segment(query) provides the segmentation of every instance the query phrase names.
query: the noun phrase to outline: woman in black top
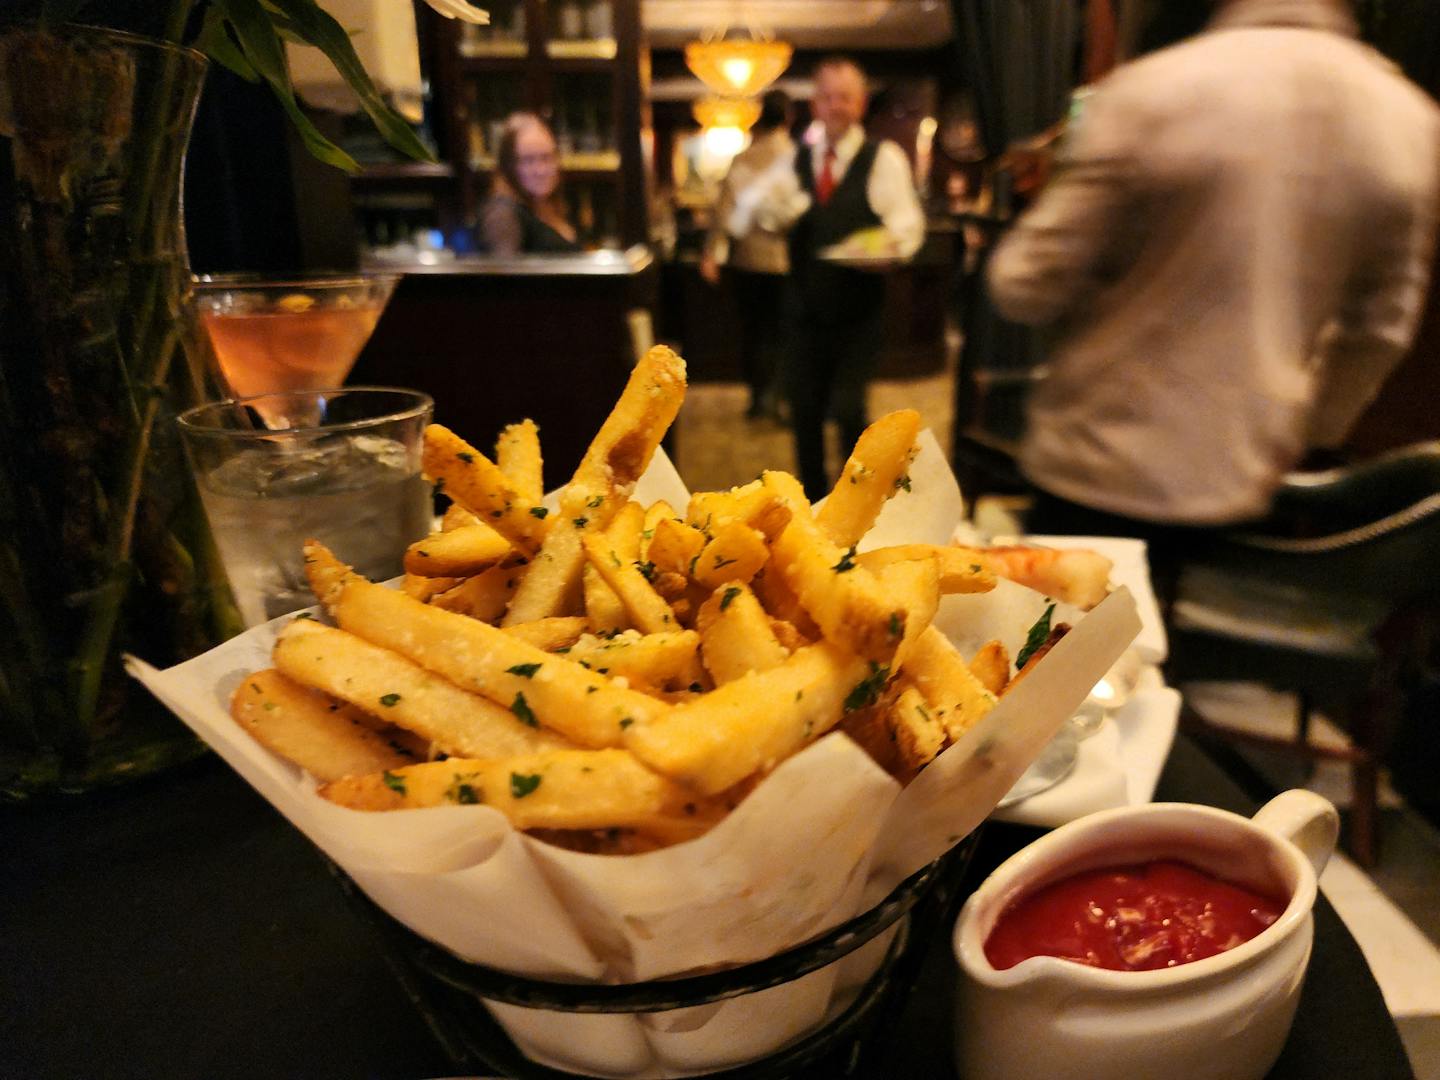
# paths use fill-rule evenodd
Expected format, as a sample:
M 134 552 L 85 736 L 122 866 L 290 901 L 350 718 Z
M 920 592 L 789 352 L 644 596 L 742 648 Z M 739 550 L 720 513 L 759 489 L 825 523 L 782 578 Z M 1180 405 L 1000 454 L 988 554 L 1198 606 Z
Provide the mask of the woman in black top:
M 498 149 L 496 170 L 490 195 L 481 209 L 481 249 L 493 254 L 510 255 L 525 253 L 554 254 L 579 251 L 575 229 L 566 217 L 564 200 L 560 193 L 559 155 L 556 141 L 544 122 L 532 113 L 514 113 L 506 120 Z

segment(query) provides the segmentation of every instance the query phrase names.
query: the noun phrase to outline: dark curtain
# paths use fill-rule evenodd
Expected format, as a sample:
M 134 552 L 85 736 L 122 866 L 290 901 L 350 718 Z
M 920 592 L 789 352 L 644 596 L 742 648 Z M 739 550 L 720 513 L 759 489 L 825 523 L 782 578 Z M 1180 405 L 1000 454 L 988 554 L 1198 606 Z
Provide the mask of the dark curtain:
M 1044 131 L 1066 115 L 1077 69 L 1084 0 L 951 0 L 955 29 L 955 61 L 962 78 L 973 94 L 982 138 L 989 158 L 997 158 L 1008 146 Z M 1043 356 L 1037 331 L 1003 320 L 990 304 L 983 286 L 986 261 L 1004 223 L 1015 210 L 1006 174 L 996 172 L 994 214 L 999 223 L 961 292 L 962 349 L 956 383 L 956 418 L 953 454 L 958 472 L 978 488 L 1011 486 L 1015 478 L 976 473 L 976 457 L 993 462 L 994 454 L 983 448 L 1014 443 L 1023 433 L 1023 408 L 1030 381 Z

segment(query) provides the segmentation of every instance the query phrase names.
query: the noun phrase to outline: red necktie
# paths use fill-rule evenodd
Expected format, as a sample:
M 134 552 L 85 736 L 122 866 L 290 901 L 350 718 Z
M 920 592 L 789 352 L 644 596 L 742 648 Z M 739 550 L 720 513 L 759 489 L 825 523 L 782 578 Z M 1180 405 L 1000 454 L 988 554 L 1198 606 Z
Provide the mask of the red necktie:
M 833 145 L 827 145 L 823 158 L 822 168 L 816 183 L 816 198 L 821 205 L 827 204 L 833 193 L 836 185 L 833 170 L 836 154 Z

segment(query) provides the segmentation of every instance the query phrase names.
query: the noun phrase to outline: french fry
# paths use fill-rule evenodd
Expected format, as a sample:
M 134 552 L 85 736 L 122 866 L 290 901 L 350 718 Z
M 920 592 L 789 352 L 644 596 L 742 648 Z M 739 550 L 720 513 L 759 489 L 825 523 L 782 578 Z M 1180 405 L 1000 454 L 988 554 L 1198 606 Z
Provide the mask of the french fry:
M 878 573 L 886 567 L 897 563 L 922 559 L 935 559 L 939 570 L 939 588 L 942 595 L 987 592 L 995 588 L 995 575 L 983 561 L 977 558 L 973 549 L 948 546 L 916 544 L 886 547 L 859 554 L 855 557 L 857 562 L 873 573 Z
M 543 465 L 538 428 L 532 420 L 527 419 L 507 426 L 501 431 L 496 444 L 496 464 L 509 481 L 512 488 L 524 499 L 533 505 L 538 505 L 543 497 Z
M 433 597 L 430 602 L 436 607 L 468 616 L 489 623 L 496 621 L 503 615 L 523 576 L 525 561 L 523 557 L 516 557 L 466 579 L 450 589 Z
M 594 565 L 587 563 L 582 572 L 582 589 L 588 629 L 595 634 L 612 634 L 631 628 L 632 624 L 630 616 L 619 596 L 606 582 Z
M 883 568 L 876 577 L 887 595 L 906 612 L 903 637 L 895 652 L 892 668 L 902 667 L 917 638 L 933 621 L 940 601 L 939 572 L 936 559 L 922 559 L 892 564 Z
M 826 641 L 799 651 L 778 667 L 745 675 L 689 702 L 673 706 L 668 712 L 629 726 L 624 733 L 624 745 L 649 767 L 703 794 L 718 794 L 759 771 L 768 769 L 835 725 L 845 712 L 868 705 L 884 684 L 885 672 Z
M 586 618 L 580 617 L 554 617 L 529 623 L 518 624 L 504 628 L 504 632 L 547 652 L 553 652 L 573 646 L 587 630 Z
M 539 550 L 547 530 L 544 509 L 521 497 L 509 483 L 504 474 L 488 457 L 442 425 L 432 424 L 425 431 L 422 464 L 425 475 L 442 484 L 444 492 L 527 555 Z
M 667 706 L 644 694 L 614 685 L 609 679 L 537 648 L 499 628 L 418 602 L 399 592 L 371 583 L 337 560 L 324 546 L 312 541 L 305 544 L 307 573 L 314 589 L 341 628 L 404 657 L 464 689 L 481 694 L 523 719 L 533 719 L 585 747 L 617 746 L 624 726 L 658 716 Z
M 913 774 L 930 762 L 946 744 L 947 731 L 942 720 L 930 710 L 922 694 L 912 685 L 901 690 L 887 712 L 886 718 L 893 737 L 901 773 Z
M 462 578 L 427 577 L 408 573 L 403 576 L 401 588 L 408 595 L 422 602 L 428 602 L 432 597 L 451 589 L 462 583 Z
M 696 836 L 724 815 L 725 804 L 699 798 L 682 787 L 650 771 L 625 749 L 594 750 L 558 750 L 497 760 L 454 758 L 445 761 L 407 766 L 376 775 L 348 777 L 323 786 L 319 794 L 340 805 L 366 811 L 472 804 L 489 806 L 501 812 L 519 829 L 552 829 L 655 828 L 672 833 L 689 822 L 688 833 Z
M 712 536 L 714 530 L 730 522 L 740 522 L 762 532 L 768 541 L 773 541 L 788 524 L 791 512 L 789 505 L 763 482 L 763 478 L 742 486 L 719 492 L 704 492 L 693 495 L 686 511 L 686 523 Z
M 646 513 L 644 508 L 633 500 L 623 505 L 616 513 L 604 531 L 605 538 L 612 548 L 623 561 L 635 562 L 639 560 Z
M 700 633 L 702 661 L 717 685 L 732 682 L 753 671 L 767 671 L 782 664 L 790 654 L 773 633 L 769 619 L 751 589 L 742 583 L 719 588 L 699 610 L 696 623 Z
M 674 612 L 670 606 L 655 590 L 640 567 L 633 561 L 627 562 L 612 548 L 604 536 L 591 534 L 582 538 L 582 544 L 590 563 L 623 603 L 634 627 L 648 634 L 675 630 L 680 627 Z
M 574 745 L 556 734 L 522 722 L 514 713 L 481 696 L 465 691 L 399 655 L 348 633 L 306 619 L 287 624 L 276 640 L 272 658 L 279 671 L 300 684 L 317 689 L 415 732 L 452 754 L 498 757 Z
M 994 707 L 996 699 L 971 671 L 948 638 L 932 624 L 919 636 L 906 658 L 904 673 L 920 692 L 931 711 L 944 725 L 950 742 L 954 742 Z
M 442 517 L 441 532 L 447 532 L 462 527 L 481 523 L 479 518 L 459 504 L 452 502 Z
M 587 635 L 579 639 L 566 654 L 570 660 L 613 678 L 624 677 L 631 683 L 661 689 L 689 688 L 703 683 L 704 677 L 698 655 L 701 638 L 693 629 L 644 635 L 632 630 L 608 639 Z
M 868 532 L 885 503 L 902 484 L 915 452 L 915 440 L 921 425 L 920 413 L 906 409 L 892 412 L 870 424 L 857 440 L 834 488 L 815 514 L 817 525 L 841 548 L 853 547 Z
M 653 528 L 653 534 L 646 551 L 646 561 L 652 564 L 658 572 L 672 574 L 687 578 L 691 567 L 695 565 L 707 542 L 705 535 L 698 529 L 668 516 L 658 521 Z
M 512 550 L 509 540 L 487 525 L 479 523 L 434 534 L 412 544 L 406 551 L 404 565 L 408 574 L 433 577 L 467 577 L 491 568 L 502 561 Z
M 510 626 L 573 613 L 581 608 L 581 573 L 584 562 L 584 552 L 581 543 L 583 525 L 575 522 L 584 520 L 561 517 L 550 529 L 538 554 L 532 559 L 504 617 L 503 625 Z
M 789 503 L 793 515 L 787 527 L 772 546 L 770 562 L 827 639 L 860 656 L 887 666 L 904 636 L 907 614 L 889 598 L 873 574 L 856 564 L 853 551 L 842 550 L 821 531 L 809 509 L 798 481 L 786 473 L 766 472 L 764 482 Z
M 400 741 L 390 739 L 373 728 L 359 709 L 340 703 L 318 691 L 296 683 L 273 668 L 251 674 L 237 688 L 231 700 L 231 716 L 262 745 L 323 781 L 391 769 L 425 760 Z
M 712 590 L 729 583 L 750 581 L 765 564 L 769 557 L 764 534 L 740 521 L 730 521 L 718 527 L 694 563 L 691 576 L 703 589 Z
M 642 562 L 650 560 L 649 549 L 658 525 L 662 520 L 673 520 L 676 516 L 674 509 L 664 500 L 658 500 L 646 509 L 641 538 L 641 551 L 638 557 Z
M 783 619 L 777 618 L 772 615 L 768 619 L 769 626 L 776 639 L 788 654 L 813 643 L 818 639 L 818 632 L 813 636 L 806 634 L 793 623 Z
M 999 640 L 992 640 L 981 647 L 970 661 L 969 666 L 972 672 L 984 687 L 992 694 L 998 696 L 1004 692 L 1010 679 L 1011 660 L 1008 651 Z
M 600 428 L 561 497 L 566 513 L 572 516 L 601 507 L 589 505 L 597 495 L 611 503 L 617 497 L 623 505 L 647 466 L 683 402 L 686 386 L 686 368 L 684 360 L 666 346 L 653 346 L 637 363 L 616 404 Z M 610 519 L 602 514 L 597 518 L 602 526 Z

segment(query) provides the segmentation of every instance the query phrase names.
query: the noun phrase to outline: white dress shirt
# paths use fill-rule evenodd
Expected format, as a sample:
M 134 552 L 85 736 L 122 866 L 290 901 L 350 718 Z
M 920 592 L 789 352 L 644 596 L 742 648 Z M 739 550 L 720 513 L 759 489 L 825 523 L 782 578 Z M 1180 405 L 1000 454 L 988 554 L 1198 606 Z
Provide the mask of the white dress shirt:
M 1205 34 L 1117 69 L 1091 95 L 1055 178 L 999 246 L 989 266 L 990 292 L 1000 312 L 1017 321 L 1055 324 L 1048 375 L 1033 391 L 1021 466 L 1034 483 L 1056 495 L 1101 510 L 1157 522 L 1219 524 L 1263 513 L 1277 485 L 1311 445 L 1338 445 L 1399 360 L 1414 334 L 1426 293 L 1440 192 L 1440 110 L 1376 52 L 1352 39 L 1353 27 L 1338 5 L 1320 0 L 1232 0 Z
M 866 187 L 867 202 L 895 243 L 896 254 L 903 259 L 912 257 L 924 241 L 926 225 L 908 159 L 895 142 L 880 141 Z M 745 205 L 737 205 L 732 221 L 750 214 L 761 227 L 777 231 L 787 231 L 811 206 L 811 196 L 801 188 L 792 155 L 773 163 L 764 181 L 754 184 Z M 837 187 L 865 141 L 864 129 L 858 124 L 851 127 L 836 143 L 831 173 Z M 826 144 L 823 131 L 800 152 L 810 152 L 814 176 L 818 179 L 823 169 Z

